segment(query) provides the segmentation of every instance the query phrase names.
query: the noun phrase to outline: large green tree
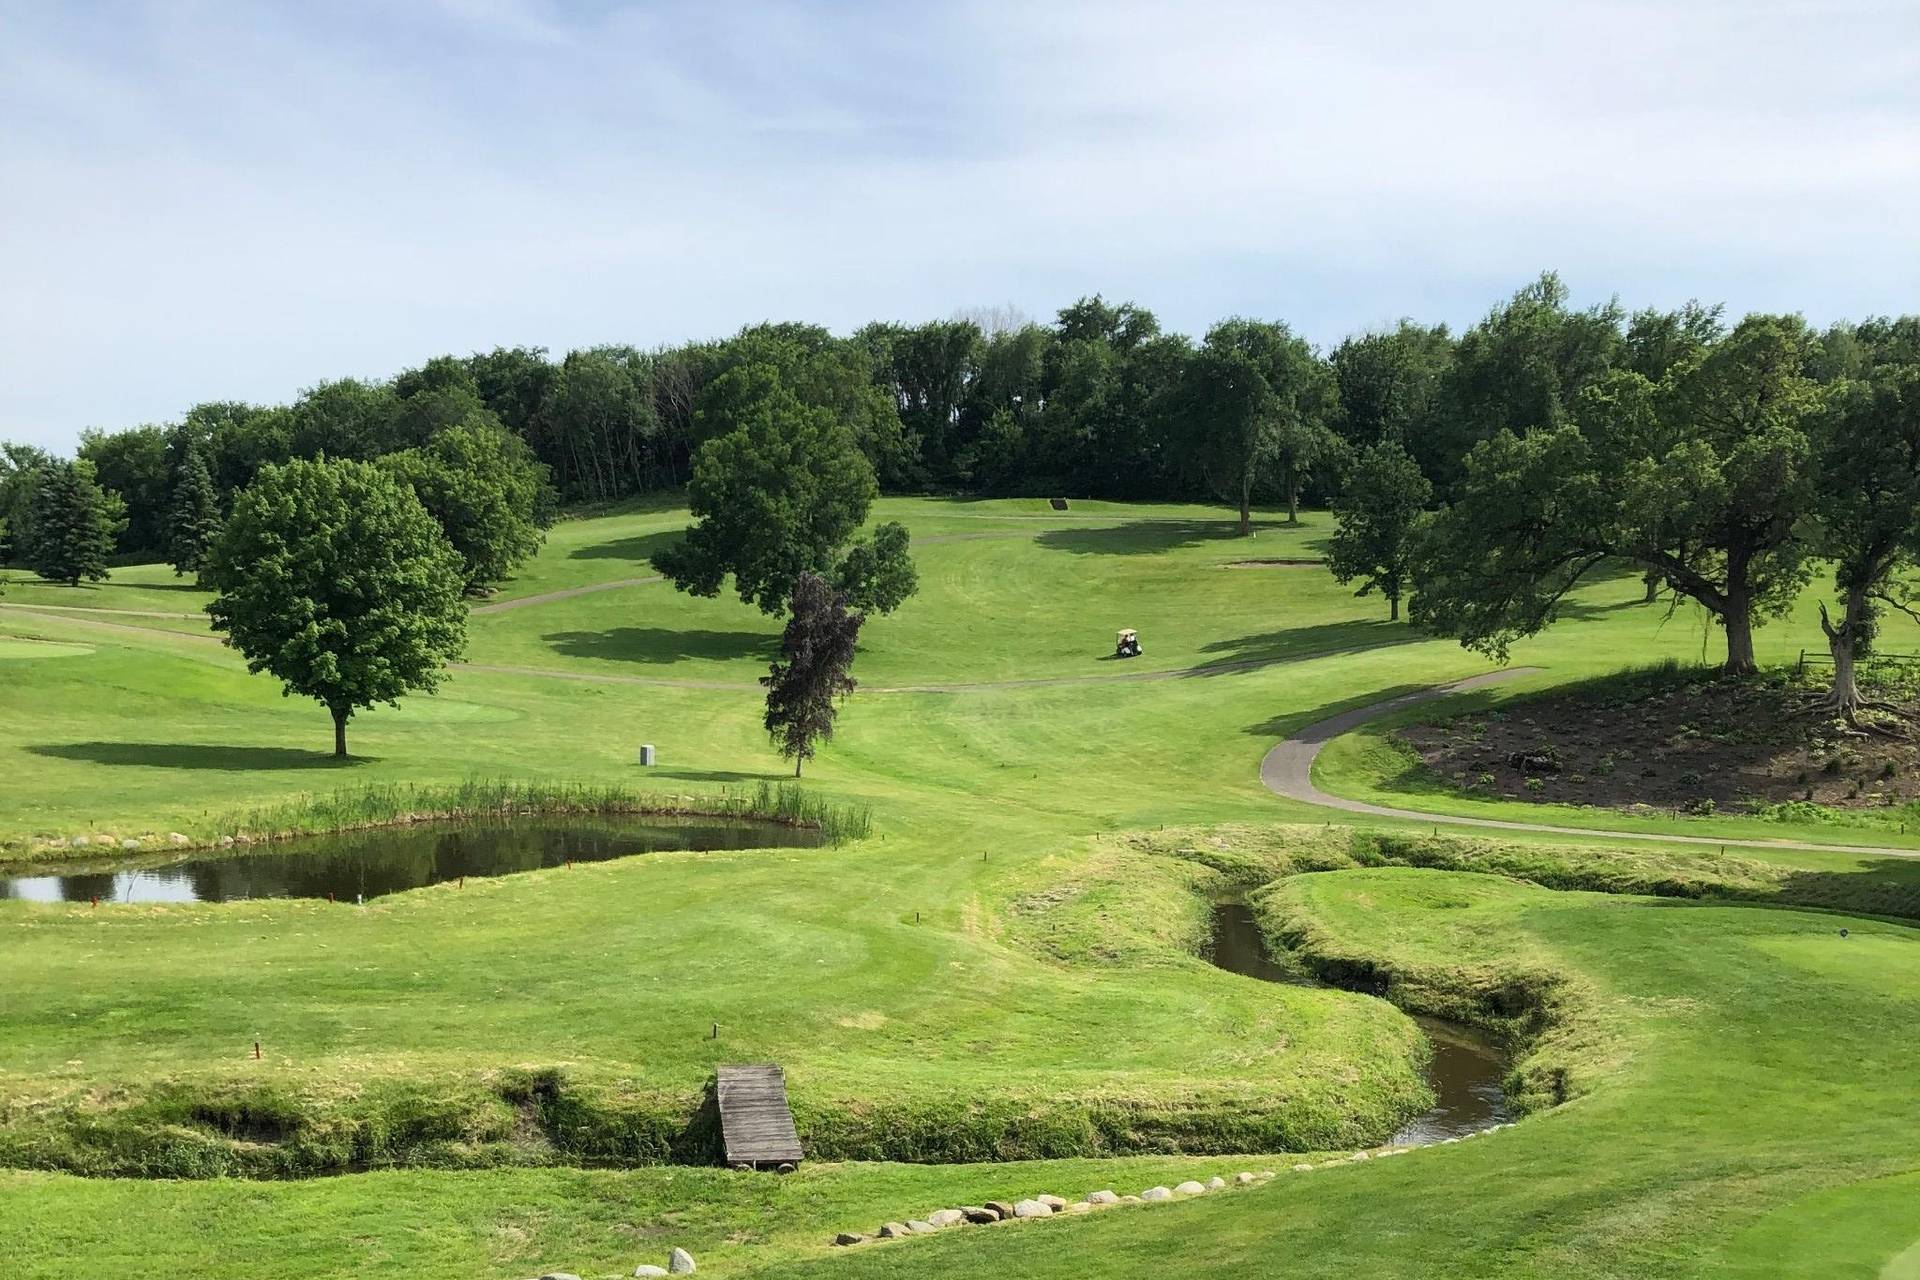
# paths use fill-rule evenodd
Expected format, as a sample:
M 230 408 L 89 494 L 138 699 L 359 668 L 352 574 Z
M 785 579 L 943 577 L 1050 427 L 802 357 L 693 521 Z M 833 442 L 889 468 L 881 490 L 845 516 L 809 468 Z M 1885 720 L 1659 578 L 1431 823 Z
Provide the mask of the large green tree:
M 380 464 L 409 486 L 440 526 L 463 562 L 463 582 L 470 592 L 505 578 L 538 550 L 553 512 L 546 467 L 535 458 L 527 445 L 500 426 L 491 413 L 481 409 L 461 423 L 440 430 L 425 446 L 386 456 Z
M 1432 426 L 1407 443 L 1427 474 L 1445 494 L 1458 479 L 1467 454 L 1475 444 L 1502 431 L 1550 430 L 1566 423 L 1581 389 L 1605 373 L 1620 356 L 1622 312 L 1612 302 L 1577 311 L 1569 307 L 1570 291 L 1557 275 L 1548 271 L 1463 333 L 1455 344 L 1434 405 Z
M 843 548 L 865 519 L 877 491 L 874 471 L 849 431 L 827 409 L 803 405 L 767 366 L 747 366 L 722 376 L 737 426 L 702 445 L 695 458 L 687 499 L 696 521 L 682 542 L 653 556 L 653 565 L 689 595 L 716 597 L 729 573 L 740 598 L 773 615 L 785 608 L 801 573 L 830 574 Z
M 152 425 L 112 432 L 90 430 L 82 433 L 77 456 L 92 464 L 98 484 L 123 502 L 126 519 L 116 541 L 116 550 L 123 553 L 152 553 L 164 549 L 167 500 L 170 484 L 167 430 Z
M 1284 324 L 1235 319 L 1213 326 L 1201 347 L 1186 362 L 1175 401 L 1190 465 L 1217 495 L 1236 504 L 1242 537 L 1252 533 L 1251 506 L 1255 487 L 1268 475 L 1279 481 L 1287 497 L 1290 521 L 1297 522 L 1300 488 L 1313 469 L 1336 455 L 1339 442 L 1327 424 L 1332 404 L 1326 366 Z
M 124 519 L 122 503 L 97 485 L 91 463 L 81 460 L 53 462 L 40 470 L 30 509 L 28 563 L 43 579 L 75 586 L 82 580 L 103 580 L 108 574 L 107 560 L 114 553 L 116 537 Z
M 53 456 L 35 446 L 14 442 L 0 442 L 0 523 L 6 527 L 0 534 L 0 563 L 25 559 L 30 528 L 32 502 L 42 471 L 53 463 Z
M 1565 594 L 1604 563 L 1624 561 L 1657 574 L 1676 594 L 1697 601 L 1726 631 L 1728 673 L 1754 671 L 1753 627 L 1788 608 L 1808 573 L 1802 519 L 1811 510 L 1811 420 L 1820 403 L 1816 386 L 1804 374 L 1810 339 L 1797 317 L 1751 316 L 1700 358 L 1675 366 L 1646 403 L 1638 396 L 1615 397 L 1614 408 L 1583 413 L 1583 422 L 1519 435 L 1503 430 L 1471 451 L 1453 503 L 1431 522 L 1416 557 L 1414 620 L 1499 657 L 1513 639 L 1535 633 L 1552 621 Z
M 1858 658 L 1870 654 L 1884 606 L 1914 617 L 1917 613 L 1910 577 L 1920 545 L 1920 364 L 1884 367 L 1861 379 L 1839 383 L 1827 399 L 1817 433 L 1817 549 L 1832 565 L 1839 598 L 1837 614 L 1820 604 L 1820 619 L 1834 664 L 1829 704 L 1851 720 L 1864 704 L 1856 676 Z
M 218 595 L 208 609 L 215 626 L 246 659 L 249 669 L 278 677 L 286 694 L 313 698 L 329 709 L 334 725 L 334 755 L 347 757 L 347 723 L 356 710 L 436 688 L 446 668 L 464 649 L 466 618 L 461 560 L 414 493 L 375 465 L 346 460 L 298 461 L 264 468 L 251 486 L 238 496 L 207 570 Z
M 1343 585 L 1359 579 L 1361 596 L 1378 589 L 1389 602 L 1389 621 L 1399 620 L 1400 603 L 1411 574 L 1417 524 L 1432 495 L 1432 487 L 1414 459 L 1395 438 L 1364 450 L 1334 507 L 1336 527 L 1330 543 L 1328 563 L 1335 579 Z
M 1332 424 L 1349 445 L 1359 450 L 1387 440 L 1398 441 L 1410 451 L 1415 450 L 1433 424 L 1442 386 L 1452 362 L 1453 340 L 1445 325 L 1427 326 L 1403 319 L 1393 330 L 1356 335 L 1341 342 L 1328 357 L 1339 407 Z
M 764 724 L 783 756 L 794 760 L 796 777 L 801 776 L 803 762 L 814 757 L 817 744 L 831 738 L 838 705 L 857 685 L 850 673 L 864 614 L 848 611 L 846 599 L 819 575 L 803 571 L 795 580 L 789 605 L 790 615 L 782 637 L 781 655 L 760 682 L 767 689 Z

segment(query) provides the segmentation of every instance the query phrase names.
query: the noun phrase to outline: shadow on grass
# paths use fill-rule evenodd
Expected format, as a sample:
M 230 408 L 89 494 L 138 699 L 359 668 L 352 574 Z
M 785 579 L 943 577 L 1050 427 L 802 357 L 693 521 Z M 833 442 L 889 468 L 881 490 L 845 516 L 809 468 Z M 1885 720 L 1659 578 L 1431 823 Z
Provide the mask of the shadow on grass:
M 1423 642 L 1431 638 L 1402 622 L 1382 620 L 1354 621 L 1289 628 L 1212 642 L 1200 648 L 1202 653 L 1216 656 L 1185 670 L 1184 675 L 1203 676 L 1289 661 L 1305 661 L 1322 656 Z
M 1467 690 L 1428 702 L 1414 703 L 1404 710 L 1387 711 L 1352 724 L 1334 726 L 1330 732 L 1302 732 L 1313 727 L 1342 718 L 1348 713 L 1432 689 L 1430 684 L 1400 684 L 1367 691 L 1350 699 L 1329 703 L 1309 711 L 1285 713 L 1244 727 L 1244 734 L 1274 741 L 1298 736 L 1308 741 L 1325 742 L 1348 733 L 1372 729 L 1386 729 L 1412 723 L 1429 723 L 1492 708 L 1502 702 L 1498 688 Z M 1486 795 L 1459 791 L 1428 769 L 1426 775 L 1436 783 L 1435 794 L 1467 795 L 1484 800 Z M 1418 790 L 1420 778 L 1410 774 L 1406 780 Z M 1428 638 L 1409 630 L 1408 642 Z
M 684 530 L 669 530 L 634 536 L 578 548 L 569 553 L 569 559 L 614 559 L 640 563 L 648 561 L 656 553 L 679 542 L 684 536 Z
M 1206 542 L 1225 541 L 1239 542 L 1250 548 L 1259 546 L 1258 540 L 1240 538 L 1236 519 L 1167 521 L 1151 520 L 1133 521 L 1109 527 L 1049 529 L 1041 533 L 1035 541 L 1044 548 L 1084 555 L 1147 555 L 1163 553 Z M 1256 530 L 1284 528 L 1283 522 L 1255 521 Z
M 725 661 L 747 658 L 771 658 L 780 640 L 777 636 L 741 631 L 684 630 L 661 628 L 626 627 L 603 631 L 572 631 L 548 634 L 542 638 L 554 651 L 565 656 L 653 664 L 668 664 L 689 659 Z
M 648 775 L 689 782 L 735 783 L 791 780 L 791 768 L 780 767 L 761 771 L 727 770 L 708 770 L 657 766 L 646 770 Z
M 274 747 L 92 741 L 63 744 L 37 744 L 27 748 L 33 755 L 108 765 L 197 770 L 241 771 L 299 769 L 340 769 L 375 763 L 379 757 L 355 755 L 343 760 L 335 758 L 330 751 Z

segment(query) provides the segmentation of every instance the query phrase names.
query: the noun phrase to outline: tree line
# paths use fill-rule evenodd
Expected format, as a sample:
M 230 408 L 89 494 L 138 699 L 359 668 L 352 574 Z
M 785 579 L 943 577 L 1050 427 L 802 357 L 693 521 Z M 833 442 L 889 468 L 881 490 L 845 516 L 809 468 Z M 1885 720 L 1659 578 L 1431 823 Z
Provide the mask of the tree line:
M 0 512 L 10 553 L 53 577 L 95 576 L 106 554 L 162 554 L 194 573 L 239 494 L 267 467 L 323 457 L 375 464 L 406 484 L 443 526 L 471 590 L 498 580 L 532 549 L 553 509 L 685 485 L 699 523 L 655 563 L 684 590 L 714 595 L 729 574 L 743 599 L 776 614 L 786 608 L 800 573 L 817 574 L 859 608 L 884 611 L 912 590 L 903 529 L 848 546 L 878 491 L 1220 500 L 1250 533 L 1254 504 L 1332 501 L 1339 514 L 1333 568 L 1422 625 L 1494 654 L 1550 623 L 1572 587 L 1604 568 L 1631 565 L 1648 596 L 1694 599 L 1725 628 L 1728 671 L 1753 669 L 1753 628 L 1780 612 L 1822 565 L 1836 571 L 1826 622 L 1845 709 L 1859 704 L 1850 673 L 1888 609 L 1903 609 L 1920 485 L 1920 438 L 1913 421 L 1920 324 L 1913 316 L 1813 328 L 1794 314 L 1729 318 L 1713 305 L 1628 311 L 1615 301 L 1579 309 L 1549 272 L 1459 332 L 1410 320 L 1318 350 L 1280 322 L 1227 318 L 1196 340 L 1166 331 L 1145 307 L 1086 297 L 1040 325 L 1006 313 L 908 325 L 875 322 L 843 337 L 807 324 L 756 324 L 727 339 L 649 351 L 608 345 L 550 357 L 531 347 L 436 358 L 385 381 L 322 382 L 288 405 L 201 404 L 171 426 L 88 433 L 70 462 L 16 444 L 0 448 Z
M 1502 425 L 1550 425 L 1564 416 L 1564 402 L 1617 355 L 1619 316 L 1612 310 L 1570 311 L 1558 280 L 1547 276 L 1456 338 L 1445 326 L 1403 325 L 1319 352 L 1282 323 L 1229 318 L 1196 340 L 1166 331 L 1147 308 L 1085 297 L 1041 325 L 1009 311 L 916 324 L 871 323 L 844 337 L 805 323 L 754 324 L 727 339 L 645 351 L 622 345 L 576 349 L 559 358 L 526 346 L 435 358 L 384 381 L 341 379 L 317 384 L 286 405 L 204 402 L 173 423 L 84 433 L 75 460 L 89 464 L 93 482 L 122 503 L 113 516 L 115 553 L 132 556 L 169 553 L 184 454 L 195 451 L 222 511 L 264 465 L 320 456 L 365 461 L 429 446 L 450 427 L 500 430 L 527 448 L 561 503 L 592 504 L 687 484 L 700 445 L 739 427 L 771 384 L 831 416 L 852 435 L 883 491 L 1133 499 L 1214 497 L 1248 510 L 1254 501 L 1325 501 L 1358 451 L 1387 438 L 1402 439 L 1437 485 L 1452 483 L 1471 444 Z M 22 558 L 33 475 L 55 460 L 25 445 L 0 446 L 0 515 L 14 532 L 0 554 Z

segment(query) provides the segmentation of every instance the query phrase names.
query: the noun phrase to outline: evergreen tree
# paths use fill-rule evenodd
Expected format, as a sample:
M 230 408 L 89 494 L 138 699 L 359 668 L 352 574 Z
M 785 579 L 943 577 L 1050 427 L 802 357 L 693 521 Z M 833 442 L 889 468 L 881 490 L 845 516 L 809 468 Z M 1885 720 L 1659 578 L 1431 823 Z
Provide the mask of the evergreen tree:
M 199 442 L 191 437 L 181 436 L 176 439 L 176 458 L 166 516 L 166 552 L 177 576 L 201 573 L 221 526 L 218 497 L 204 451 Z
M 803 762 L 813 757 L 816 743 L 831 738 L 838 702 L 857 687 L 850 673 L 858 636 L 865 614 L 847 611 L 847 600 L 824 579 L 810 572 L 801 572 L 796 578 L 790 602 L 790 617 L 782 637 L 782 657 L 771 664 L 769 674 L 760 681 L 768 689 L 764 724 L 783 756 L 795 760 L 795 776 L 799 778 Z
M 31 539 L 28 558 L 29 565 L 46 580 L 74 585 L 83 580 L 97 581 L 107 577 L 107 559 L 113 552 L 119 522 L 115 504 L 97 484 L 91 466 L 84 462 L 53 462 L 41 472 L 31 505 Z

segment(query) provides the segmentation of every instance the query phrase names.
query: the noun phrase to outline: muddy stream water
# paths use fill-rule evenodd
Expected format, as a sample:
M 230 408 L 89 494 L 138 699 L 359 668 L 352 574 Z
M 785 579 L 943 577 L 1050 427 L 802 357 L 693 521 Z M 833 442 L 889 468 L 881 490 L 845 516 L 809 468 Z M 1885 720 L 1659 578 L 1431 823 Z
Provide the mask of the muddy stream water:
M 1510 1118 L 1501 1083 L 1507 1066 L 1505 1055 L 1486 1037 L 1469 1026 L 1416 1014 L 1413 1018 L 1427 1035 L 1434 1051 L 1425 1076 L 1436 1097 L 1436 1105 L 1392 1135 L 1391 1145 L 1418 1146 L 1491 1128 Z M 1213 941 L 1205 958 L 1220 968 L 1252 978 L 1291 985 L 1323 986 L 1270 960 L 1252 911 L 1245 903 L 1216 903 L 1213 915 Z

